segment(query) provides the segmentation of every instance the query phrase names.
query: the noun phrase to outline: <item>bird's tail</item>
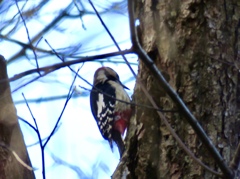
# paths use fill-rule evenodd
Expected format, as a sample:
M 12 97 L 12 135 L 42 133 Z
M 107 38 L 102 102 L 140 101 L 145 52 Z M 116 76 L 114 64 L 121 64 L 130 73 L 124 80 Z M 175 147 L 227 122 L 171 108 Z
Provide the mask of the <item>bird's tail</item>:
M 117 145 L 119 152 L 121 158 L 125 149 L 125 147 L 123 139 L 120 133 L 119 132 L 115 132 L 112 137 L 114 141 Z M 110 145 L 112 148 L 111 144 Z

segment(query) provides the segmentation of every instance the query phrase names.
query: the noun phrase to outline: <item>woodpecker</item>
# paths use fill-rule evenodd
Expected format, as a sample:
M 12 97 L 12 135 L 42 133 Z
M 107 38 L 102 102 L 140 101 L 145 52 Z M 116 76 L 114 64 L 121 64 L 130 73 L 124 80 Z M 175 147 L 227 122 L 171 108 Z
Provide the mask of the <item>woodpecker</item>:
M 91 91 L 90 98 L 91 111 L 95 119 L 99 129 L 104 139 L 108 140 L 108 141 L 112 150 L 113 148 L 113 140 L 117 145 L 121 157 L 125 149 L 123 140 L 122 136 L 124 132 L 128 125 L 129 121 L 131 117 L 132 109 L 131 111 L 130 99 L 127 93 L 124 89 L 129 89 L 122 84 L 117 73 L 112 69 L 108 67 L 102 67 L 97 69 L 94 75 L 93 83 L 93 87 Z

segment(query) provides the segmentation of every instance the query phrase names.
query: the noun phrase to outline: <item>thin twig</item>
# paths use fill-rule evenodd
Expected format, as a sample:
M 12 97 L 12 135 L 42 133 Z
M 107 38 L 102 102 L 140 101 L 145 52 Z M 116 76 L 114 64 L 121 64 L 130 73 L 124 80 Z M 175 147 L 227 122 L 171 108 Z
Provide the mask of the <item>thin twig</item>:
M 17 0 L 15 0 L 16 5 L 19 13 L 24 25 L 27 35 L 29 43 L 30 46 L 33 52 L 35 58 L 37 69 L 39 69 L 39 66 L 36 53 L 35 50 L 35 49 L 30 38 L 29 32 L 24 18 L 23 17 L 23 16 L 19 7 L 18 4 Z M 42 75 L 40 73 L 39 71 L 39 75 Z
M 85 57 L 78 59 L 70 61 L 66 61 L 61 63 L 58 63 L 53 65 L 42 67 L 41 67 L 38 69 L 33 69 L 17 74 L 10 78 L 9 79 L 10 82 L 17 80 L 25 76 L 38 72 L 38 71 L 44 73 L 49 73 L 61 68 L 71 65 L 78 64 L 76 63 L 81 63 L 91 61 L 98 59 L 101 59 L 109 57 L 114 56 L 131 53 L 133 53 L 131 49 L 129 50 L 127 50 L 119 52 L 113 52 L 105 54 L 97 55 L 93 56 Z M 40 74 L 43 75 L 45 74 Z
M 35 128 L 32 128 L 36 130 L 35 131 L 38 137 L 40 147 L 41 151 L 42 163 L 42 173 L 43 179 L 47 178 L 46 177 L 45 170 L 45 160 L 44 151 L 44 147 L 42 141 L 40 132 L 38 127 L 37 122 L 31 110 L 30 106 L 29 106 L 27 101 L 23 93 L 22 94 L 22 95 L 25 101 L 31 115 L 35 124 Z
M 181 112 L 195 131 L 198 136 L 205 145 L 206 147 L 217 163 L 222 171 L 225 177 L 230 178 L 228 179 L 233 178 L 233 173 L 227 165 L 222 157 L 219 153 L 216 148 L 212 143 L 207 135 L 197 120 L 189 110 L 183 101 L 167 82 L 153 61 L 147 54 L 141 46 L 139 42 L 138 37 L 136 32 L 134 14 L 134 1 L 130 0 L 128 0 L 129 14 L 130 24 L 131 38 L 133 45 L 133 46 L 136 51 L 136 52 L 144 63 L 149 69 L 156 78 L 162 87 L 176 104 Z
M 73 3 L 71 2 L 55 19 L 42 30 L 35 36 L 32 38 L 31 42 L 33 43 L 43 36 L 46 33 L 50 30 L 59 22 L 65 17 L 67 13 L 70 9 L 71 8 Z M 27 48 L 28 47 L 25 47 L 23 48 L 17 53 L 10 58 L 7 62 L 9 64 L 11 63 L 20 56 L 24 55 Z M 29 46 L 31 45 L 29 44 L 28 44 Z
M 18 119 L 25 123 L 30 127 L 36 132 L 36 128 L 34 126 L 24 119 L 22 117 L 18 116 Z M 38 142 L 35 142 L 31 144 L 28 144 L 27 147 L 31 147 L 36 145 L 39 144 L 39 140 Z M 56 132 L 57 132 L 61 125 L 61 123 L 60 123 L 55 131 L 54 135 Z M 43 137 L 42 142 L 46 141 L 47 137 L 45 138 L 44 139 Z M 29 104 L 29 99 L 28 102 Z
M 12 93 L 16 92 L 17 91 L 21 88 L 35 81 L 40 78 L 45 76 L 50 73 L 61 68 L 71 65 L 84 62 L 91 61 L 98 59 L 106 58 L 107 57 L 120 55 L 123 53 L 127 53 L 125 54 L 132 53 L 132 52 L 131 48 L 130 50 L 124 50 L 126 51 L 108 53 L 108 54 L 97 55 L 89 57 L 81 58 L 76 60 L 68 61 L 44 67 L 40 67 L 39 69 L 34 69 L 30 70 L 17 74 L 12 77 L 8 79 L 10 82 L 17 80 L 25 76 L 38 72 L 44 72 L 40 75 L 42 76 L 38 76 L 31 80 L 21 85 L 12 91 Z M 0 84 L 6 81 L 7 80 L 0 80 Z
M 19 116 L 18 115 L 18 119 L 25 123 L 30 127 L 37 133 L 37 131 L 36 127 L 35 127 L 27 121 L 21 117 Z
M 41 76 L 38 76 L 23 84 L 22 84 L 18 87 L 11 92 L 13 93 L 17 91 L 23 87 L 39 79 L 40 78 L 45 76 L 51 72 L 53 71 L 47 71 L 49 72 L 45 72 L 44 74 L 41 74 Z M 22 78 L 24 75 L 24 71 L 23 73 L 17 75 L 20 75 L 18 76 L 20 79 L 21 74 L 23 75 Z M 2 82 L 3 81 L 0 81 L 0 85 Z M 15 74 L 15 76 L 13 78 L 17 76 Z M 11 81 L 10 79 L 9 81 Z
M 55 156 L 55 152 L 48 151 L 48 152 L 53 160 L 55 164 L 62 165 L 65 167 L 68 167 L 66 168 L 73 170 L 71 171 L 75 172 L 78 177 L 76 177 L 80 179 L 83 178 L 91 178 L 88 176 L 86 176 L 85 172 L 81 170 L 80 166 L 69 163 L 64 159 L 64 160 L 59 157 L 56 154 Z
M 112 40 L 120 53 L 122 51 L 119 46 L 117 42 L 111 33 L 108 28 L 105 24 L 100 15 L 91 1 L 92 0 L 89 0 L 89 2 L 94 10 L 101 23 L 105 29 Z M 136 77 L 136 75 L 134 71 L 131 67 L 131 66 L 128 61 L 124 55 L 123 53 L 122 56 L 127 65 L 132 73 L 133 74 L 135 74 L 135 79 Z
M 82 18 L 82 14 L 83 14 L 79 7 L 78 6 L 76 2 L 76 0 L 73 0 L 74 4 L 77 9 L 79 13 L 80 20 L 82 24 L 82 28 L 85 30 L 87 30 L 85 26 Z
M 71 96 L 72 96 L 74 92 L 73 87 L 75 81 L 78 73 L 80 69 L 81 68 L 79 68 L 73 80 L 69 90 L 67 98 L 62 111 L 61 112 L 61 113 L 52 131 L 48 137 L 46 141 L 43 146 L 44 147 L 46 147 L 47 143 L 48 143 L 55 132 L 56 128 L 57 130 L 58 124 L 60 121 L 63 114 L 68 103 L 71 98 Z
M 94 89 L 91 90 L 81 86 L 78 86 L 81 88 L 88 91 L 94 91 L 99 92 L 113 99 L 122 103 L 128 104 L 132 106 L 136 106 L 144 108 L 152 109 L 157 111 L 164 112 L 164 113 L 169 112 L 173 113 L 176 112 L 180 112 L 176 110 L 167 110 L 159 108 L 156 108 L 152 106 L 141 104 L 136 103 L 132 102 L 129 102 L 115 98 L 115 97 L 110 95 L 107 93 L 106 93 L 103 91 L 93 86 Z
M 67 95 L 58 95 L 60 96 L 56 96 L 46 97 L 36 98 L 28 99 L 28 103 L 35 103 L 46 102 L 59 100 L 66 99 Z M 19 101 L 14 101 L 15 106 L 17 104 L 21 104 L 26 102 L 23 100 L 17 100 Z M 85 97 L 89 95 L 89 93 L 87 92 L 83 93 L 85 92 L 81 93 L 81 97 L 85 96 L 83 97 Z M 77 94 L 73 94 L 72 98 L 76 98 L 80 96 Z

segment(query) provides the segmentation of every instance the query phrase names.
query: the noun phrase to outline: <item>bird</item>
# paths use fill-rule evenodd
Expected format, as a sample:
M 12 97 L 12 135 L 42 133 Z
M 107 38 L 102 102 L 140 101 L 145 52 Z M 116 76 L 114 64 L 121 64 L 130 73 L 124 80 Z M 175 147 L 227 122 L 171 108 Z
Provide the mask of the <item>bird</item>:
M 122 157 L 125 147 L 124 142 L 122 137 L 125 131 L 128 126 L 132 113 L 131 104 L 130 98 L 125 89 L 129 89 L 124 85 L 123 85 L 119 78 L 119 76 L 112 68 L 108 67 L 99 67 L 95 72 L 93 80 L 93 86 L 90 95 L 90 103 L 91 109 L 93 116 L 104 139 L 108 141 L 112 150 L 113 150 L 113 141 L 117 144 L 120 156 Z

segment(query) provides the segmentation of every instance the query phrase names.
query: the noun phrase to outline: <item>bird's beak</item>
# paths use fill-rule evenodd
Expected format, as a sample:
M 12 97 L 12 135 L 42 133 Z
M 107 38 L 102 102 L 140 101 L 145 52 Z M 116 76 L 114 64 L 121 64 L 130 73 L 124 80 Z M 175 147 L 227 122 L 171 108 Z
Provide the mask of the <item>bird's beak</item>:
M 129 90 L 129 88 L 124 85 L 120 82 L 120 83 L 123 87 L 124 88 Z

